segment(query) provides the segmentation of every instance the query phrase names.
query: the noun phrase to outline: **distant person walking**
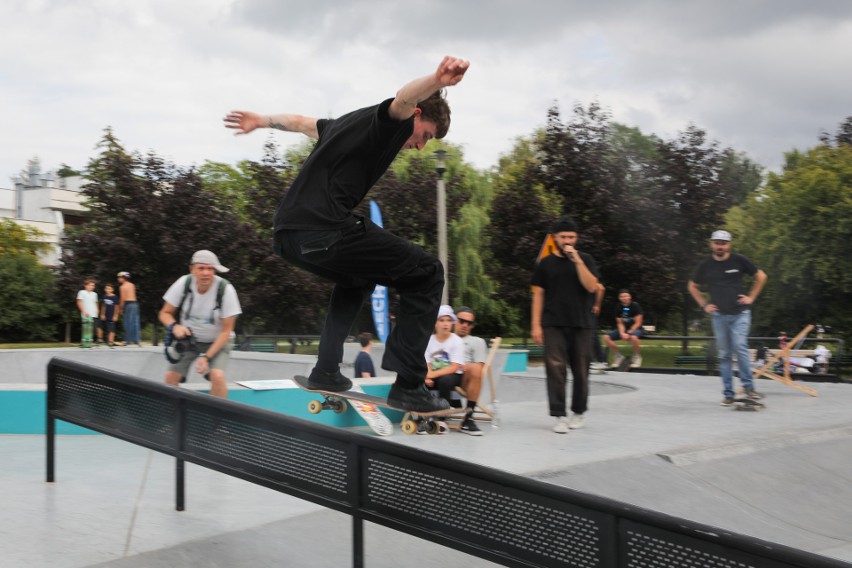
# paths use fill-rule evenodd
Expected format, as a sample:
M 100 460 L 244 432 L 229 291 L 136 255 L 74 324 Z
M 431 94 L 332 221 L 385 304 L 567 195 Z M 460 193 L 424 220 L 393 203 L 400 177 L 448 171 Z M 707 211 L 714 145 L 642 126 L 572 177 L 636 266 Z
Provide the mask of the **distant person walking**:
M 740 380 L 748 398 L 755 399 L 763 398 L 754 389 L 748 341 L 751 318 L 751 306 L 762 290 L 767 280 L 766 272 L 756 267 L 746 256 L 731 252 L 731 234 L 723 229 L 712 233 L 710 240 L 711 256 L 700 262 L 688 284 L 688 291 L 704 312 L 710 315 L 717 347 L 724 397 L 720 404 L 724 406 L 731 406 L 734 402 L 733 373 L 733 353 L 737 356 Z M 753 282 L 747 295 L 742 281 L 745 275 L 753 276 Z M 709 292 L 709 302 L 703 291 Z
M 126 345 L 134 345 L 141 346 L 141 338 L 139 308 L 137 294 L 136 285 L 130 281 L 131 277 L 130 273 L 126 271 L 118 272 L 117 276 L 119 283 L 119 313 L 123 318 L 123 325 Z

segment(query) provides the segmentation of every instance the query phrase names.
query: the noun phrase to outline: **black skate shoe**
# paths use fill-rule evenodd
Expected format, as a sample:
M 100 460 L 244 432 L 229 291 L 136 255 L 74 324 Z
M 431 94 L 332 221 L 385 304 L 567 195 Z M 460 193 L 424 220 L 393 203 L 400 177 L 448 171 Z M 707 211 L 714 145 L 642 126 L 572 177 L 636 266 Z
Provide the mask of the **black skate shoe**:
M 338 371 L 334 373 L 327 373 L 315 367 L 308 378 L 307 384 L 309 389 L 318 390 L 323 390 L 335 392 L 343 392 L 351 389 L 353 384 L 351 380 Z
M 423 413 L 444 410 L 450 408 L 449 402 L 435 394 L 422 384 L 416 388 L 412 389 L 404 388 L 395 383 L 391 388 L 388 395 L 388 404 L 396 408 L 413 412 L 419 412 Z

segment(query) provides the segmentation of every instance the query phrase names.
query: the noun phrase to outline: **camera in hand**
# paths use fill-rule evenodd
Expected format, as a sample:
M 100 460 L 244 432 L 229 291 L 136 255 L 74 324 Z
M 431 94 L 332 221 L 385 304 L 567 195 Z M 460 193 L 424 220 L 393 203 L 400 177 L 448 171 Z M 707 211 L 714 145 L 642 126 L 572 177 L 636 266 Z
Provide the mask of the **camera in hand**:
M 193 335 L 188 335 L 181 339 L 177 339 L 169 329 L 164 339 L 165 351 L 165 357 L 170 363 L 174 364 L 179 362 L 185 353 L 196 351 L 196 347 L 197 341 Z

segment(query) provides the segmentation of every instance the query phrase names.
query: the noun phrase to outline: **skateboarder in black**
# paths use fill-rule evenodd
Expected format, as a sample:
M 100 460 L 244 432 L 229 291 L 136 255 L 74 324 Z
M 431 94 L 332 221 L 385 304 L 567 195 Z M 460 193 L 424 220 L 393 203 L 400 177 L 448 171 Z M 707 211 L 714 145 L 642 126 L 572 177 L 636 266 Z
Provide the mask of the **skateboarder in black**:
M 434 411 L 448 407 L 446 401 L 435 396 L 423 385 L 427 369 L 423 355 L 436 319 L 444 282 L 443 267 L 435 257 L 352 212 L 402 149 L 421 150 L 430 139 L 445 137 L 450 123 L 450 111 L 442 89 L 460 83 L 470 62 L 447 55 L 434 73 L 409 82 L 397 92 L 396 97 L 333 119 L 319 119 L 290 114 L 264 115 L 234 110 L 225 117 L 225 125 L 243 135 L 263 126 L 303 134 L 319 140 L 279 205 L 274 220 L 274 246 L 277 253 L 295 265 L 335 282 L 320 343 L 318 361 L 309 378 L 311 388 L 339 391 L 349 390 L 352 382 L 339 371 L 344 342 L 359 311 L 377 283 L 395 288 L 401 297 L 397 322 L 388 339 L 382 367 L 397 373 L 397 379 L 388 396 L 388 403 L 407 410 Z

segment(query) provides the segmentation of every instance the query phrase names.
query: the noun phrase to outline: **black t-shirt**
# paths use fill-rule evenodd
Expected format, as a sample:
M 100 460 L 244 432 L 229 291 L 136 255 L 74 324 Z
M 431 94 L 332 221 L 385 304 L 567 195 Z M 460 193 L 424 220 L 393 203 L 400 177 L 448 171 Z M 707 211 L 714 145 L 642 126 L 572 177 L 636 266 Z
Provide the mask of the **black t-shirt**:
M 580 281 L 575 263 L 565 257 L 551 254 L 540 261 L 534 270 L 530 284 L 544 289 L 544 301 L 541 324 L 545 327 L 571 327 L 593 329 L 597 326 L 592 310 L 594 302 L 594 294 L 589 292 Z M 592 256 L 586 253 L 579 252 L 583 261 L 592 274 L 599 278 L 597 266 Z
M 726 260 L 718 261 L 711 257 L 704 260 L 698 265 L 691 280 L 701 286 L 709 292 L 712 304 L 718 306 L 720 314 L 729 315 L 738 314 L 749 307 L 737 303 L 740 295 L 746 294 L 743 282 L 743 274 L 754 275 L 758 269 L 749 259 L 742 255 L 732 252 Z
M 644 313 L 640 305 L 636 302 L 632 302 L 626 306 L 620 302 L 616 308 L 614 314 L 614 318 L 617 320 L 621 320 L 625 327 L 625 329 L 629 329 L 634 323 L 635 317 Z
M 114 312 L 117 304 L 118 304 L 118 297 L 114 295 L 109 296 L 104 296 L 102 302 L 104 306 L 104 321 L 112 321 L 114 316 Z
M 317 122 L 318 142 L 278 207 L 274 222 L 275 231 L 286 229 L 302 229 L 311 230 L 339 228 L 345 226 L 353 210 L 362 200 L 368 191 L 382 176 L 413 132 L 413 117 L 402 121 L 393 120 L 387 112 L 393 99 L 388 99 L 378 105 L 357 110 L 335 119 L 322 119 Z

